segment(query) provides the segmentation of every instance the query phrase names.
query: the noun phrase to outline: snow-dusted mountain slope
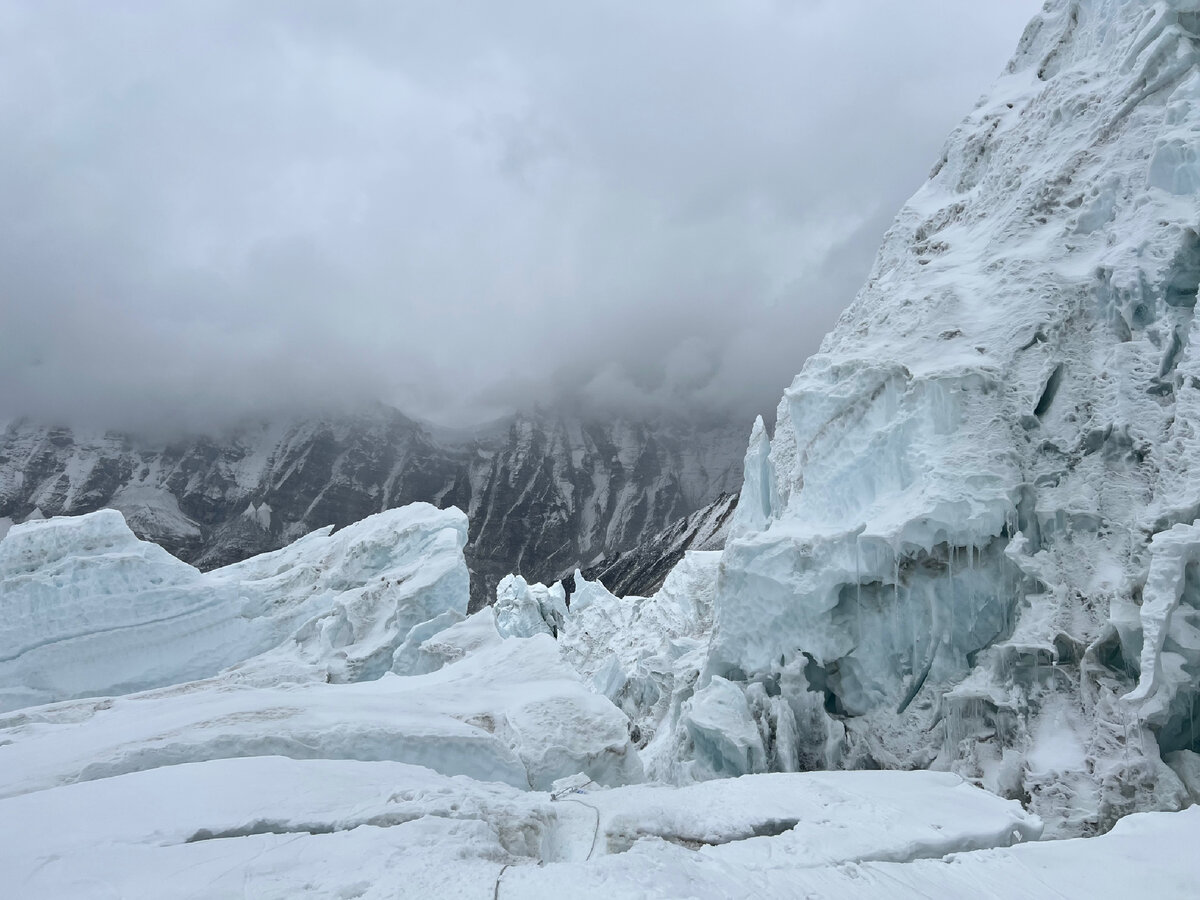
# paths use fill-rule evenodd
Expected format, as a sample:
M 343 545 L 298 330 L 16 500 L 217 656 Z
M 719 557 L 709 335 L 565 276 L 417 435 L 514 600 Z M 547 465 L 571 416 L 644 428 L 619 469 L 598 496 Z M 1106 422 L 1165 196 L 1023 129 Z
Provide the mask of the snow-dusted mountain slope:
M 505 444 L 496 451 L 481 487 L 473 494 L 468 512 L 471 519 L 470 563 L 490 587 L 510 571 L 546 582 L 572 570 L 652 540 L 658 532 L 740 485 L 740 460 L 745 444 L 744 425 L 696 425 L 680 422 L 586 421 L 571 417 L 543 414 L 519 418 L 509 430 Z
M 1025 798 L 1056 835 L 1098 833 L 1134 810 L 1179 808 L 1187 794 L 1161 754 L 1200 752 L 1200 433 L 1200 323 L 1194 318 L 1200 265 L 1200 5 L 1194 1 L 1052 0 L 1026 31 L 1008 69 L 951 137 L 930 179 L 896 217 L 865 287 L 783 396 L 772 440 L 758 426 L 747 454 L 745 483 L 717 578 L 713 628 L 696 694 L 681 705 L 674 755 L 700 771 L 725 774 L 771 768 L 947 767 L 1005 796 Z
M 392 409 L 380 407 L 332 418 L 246 425 L 215 435 L 163 442 L 114 433 L 85 433 L 23 421 L 0 426 L 0 531 L 31 516 L 75 515 L 109 507 L 122 511 L 134 532 L 205 570 L 279 547 L 325 524 L 341 528 L 376 512 L 419 501 L 464 509 L 471 520 L 467 553 L 475 608 L 492 596 L 498 579 L 512 570 L 543 581 L 641 543 L 676 520 L 739 485 L 743 426 L 600 421 L 552 412 L 529 414 L 473 432 L 435 433 Z
M 713 551 L 723 549 L 731 526 L 738 499 L 738 494 L 722 494 L 706 506 L 679 520 L 630 549 L 606 558 L 582 571 L 584 579 L 602 582 L 606 588 L 618 596 L 651 596 L 660 589 L 670 572 L 681 562 L 688 551 Z M 573 577 L 564 581 L 573 591 Z

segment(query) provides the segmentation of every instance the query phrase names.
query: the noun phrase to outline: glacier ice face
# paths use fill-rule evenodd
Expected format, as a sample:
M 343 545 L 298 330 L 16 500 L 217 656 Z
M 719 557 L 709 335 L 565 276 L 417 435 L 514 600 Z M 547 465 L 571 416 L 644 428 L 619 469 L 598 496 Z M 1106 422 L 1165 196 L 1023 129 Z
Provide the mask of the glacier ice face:
M 202 574 L 155 545 L 136 540 L 117 511 L 109 510 L 74 519 L 51 519 L 14 526 L 0 544 L 0 710 L 66 698 L 132 689 L 209 675 L 270 645 L 270 639 L 241 616 L 244 605 L 234 583 L 205 584 Z
M 1200 334 L 1194 314 L 1200 274 L 1200 170 L 1194 150 L 1200 129 L 1200 4 L 1187 0 L 1143 4 L 1118 0 L 1052 0 L 1026 31 L 1009 67 L 949 140 L 929 180 L 898 214 L 861 293 L 782 397 L 773 438 L 757 422 L 746 457 L 744 486 L 717 579 L 714 624 L 701 674 L 676 726 L 677 751 L 692 774 L 799 767 L 948 767 L 1005 796 L 1025 797 L 1056 834 L 1093 834 L 1135 809 L 1177 809 L 1187 794 L 1159 753 L 1200 750 L 1194 716 L 1200 679 L 1200 466 Z M 746 738 L 733 747 L 712 739 L 717 718 Z M 745 726 L 746 715 L 759 726 L 761 753 Z
M 324 528 L 283 549 L 204 574 L 153 544 L 136 539 L 119 512 L 106 510 L 83 516 L 31 522 L 13 527 L 0 546 L 0 710 L 92 695 L 123 693 L 207 677 L 236 665 L 241 677 L 318 679 L 339 682 L 376 678 L 405 661 L 395 656 L 412 628 L 438 617 L 465 614 L 468 576 L 461 553 L 466 539 L 466 519 L 461 512 L 417 504 L 370 517 L 332 535 Z

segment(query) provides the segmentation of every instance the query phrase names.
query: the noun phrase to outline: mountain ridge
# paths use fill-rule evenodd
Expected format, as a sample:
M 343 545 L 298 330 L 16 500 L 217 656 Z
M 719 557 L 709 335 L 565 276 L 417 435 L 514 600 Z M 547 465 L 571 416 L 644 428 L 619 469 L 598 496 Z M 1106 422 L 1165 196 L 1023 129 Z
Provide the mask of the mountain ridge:
M 278 548 L 325 524 L 341 528 L 376 512 L 418 501 L 464 509 L 472 522 L 467 554 L 472 574 L 472 609 L 491 601 L 497 580 L 511 571 L 526 571 L 533 580 L 544 580 L 634 546 L 738 484 L 744 429 L 728 424 L 698 426 L 688 423 L 593 419 L 542 408 L 476 429 L 438 429 L 381 405 L 334 416 L 244 423 L 214 434 L 151 440 L 120 432 L 85 431 L 20 419 L 0 426 L 0 527 L 38 515 L 81 514 L 107 506 L 121 510 L 134 532 L 205 570 Z

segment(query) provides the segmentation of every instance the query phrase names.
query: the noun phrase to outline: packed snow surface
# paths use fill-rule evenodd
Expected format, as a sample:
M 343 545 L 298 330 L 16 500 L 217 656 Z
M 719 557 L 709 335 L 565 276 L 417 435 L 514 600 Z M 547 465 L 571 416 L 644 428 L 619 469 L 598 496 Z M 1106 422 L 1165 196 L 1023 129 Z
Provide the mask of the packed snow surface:
M 717 896 L 739 877 L 747 879 L 734 897 L 765 889 L 768 896 L 788 896 L 788 879 L 874 860 L 937 859 L 956 851 L 1002 846 L 1037 837 L 1039 826 L 1016 807 L 943 774 L 847 773 L 766 776 L 680 788 L 639 788 L 580 792 L 555 800 L 552 794 L 446 775 L 406 763 L 258 757 L 177 765 L 0 800 L 0 860 L 8 885 L 40 898 L 123 897 L 491 897 L 499 878 L 501 896 L 677 896 L 689 882 L 705 896 Z M 635 872 L 646 864 L 656 877 L 640 879 Z

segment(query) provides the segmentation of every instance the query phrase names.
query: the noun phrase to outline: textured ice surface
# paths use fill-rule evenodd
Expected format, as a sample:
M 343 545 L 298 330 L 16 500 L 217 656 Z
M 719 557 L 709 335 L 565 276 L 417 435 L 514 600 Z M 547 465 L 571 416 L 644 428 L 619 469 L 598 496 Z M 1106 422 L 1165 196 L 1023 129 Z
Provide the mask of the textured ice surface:
M 616 597 L 599 582 L 588 582 L 577 572 L 571 606 L 558 636 L 563 656 L 596 691 L 609 698 L 631 718 L 631 737 L 642 750 L 642 758 L 651 777 L 673 781 L 679 779 L 679 753 L 670 725 L 678 718 L 681 701 L 690 694 L 703 662 L 703 651 L 712 626 L 713 595 L 720 556 L 719 551 L 688 551 L 652 598 Z
M 0 710 L 75 697 L 133 691 L 210 676 L 235 663 L 248 673 L 260 666 L 277 678 L 280 668 L 335 682 L 376 678 L 395 664 L 394 655 L 412 627 L 445 613 L 465 613 L 468 574 L 462 557 L 467 522 L 461 512 L 417 504 L 372 516 L 333 535 L 324 528 L 281 550 L 203 574 L 153 544 L 136 539 L 116 510 L 16 525 L 0 543 Z M 271 660 L 251 659 L 269 650 Z

